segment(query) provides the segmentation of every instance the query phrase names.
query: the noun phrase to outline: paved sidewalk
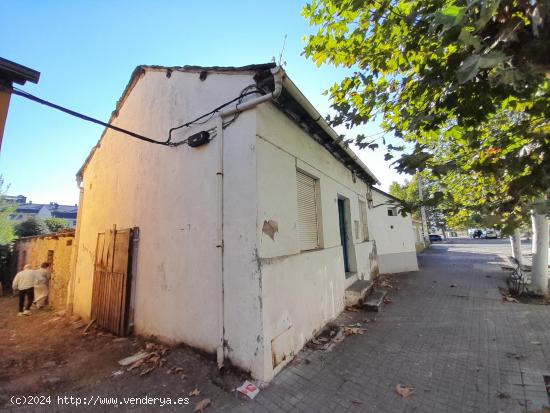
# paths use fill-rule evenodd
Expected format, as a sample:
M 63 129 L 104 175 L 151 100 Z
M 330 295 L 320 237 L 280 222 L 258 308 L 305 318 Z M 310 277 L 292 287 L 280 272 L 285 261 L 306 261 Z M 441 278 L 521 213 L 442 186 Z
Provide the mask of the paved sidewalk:
M 349 337 L 330 352 L 305 350 L 298 355 L 300 362 L 288 367 L 255 399 L 233 407 L 232 412 L 438 412 L 534 412 L 549 402 L 542 374 L 550 374 L 550 306 L 502 302 L 497 286 L 505 286 L 505 273 L 500 269 L 502 255 L 507 253 L 509 246 L 506 240 L 455 240 L 451 243 L 436 245 L 420 257 L 421 272 L 398 275 L 400 291 L 390 290 L 393 303 L 387 304 L 375 323 L 369 323 L 365 334 Z M 410 398 L 402 398 L 394 392 L 398 383 L 415 387 L 416 391 Z

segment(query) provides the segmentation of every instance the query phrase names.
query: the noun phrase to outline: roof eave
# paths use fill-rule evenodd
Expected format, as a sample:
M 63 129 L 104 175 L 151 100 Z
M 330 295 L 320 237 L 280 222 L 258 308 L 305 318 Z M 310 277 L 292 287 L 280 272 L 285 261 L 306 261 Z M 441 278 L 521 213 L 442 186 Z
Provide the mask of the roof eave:
M 404 203 L 404 201 L 399 198 L 392 195 L 378 188 L 374 187 L 373 188 L 371 188 L 380 194 L 394 200 L 395 201 L 399 203 Z
M 18 84 L 23 85 L 28 81 L 34 83 L 38 83 L 40 76 L 40 72 L 35 70 L 0 57 L 0 78 L 4 78 L 10 81 Z
M 254 64 L 237 67 L 230 67 L 214 66 L 210 67 L 194 66 L 176 66 L 172 67 L 152 65 L 140 65 L 135 68 L 121 96 L 117 102 L 115 110 L 113 111 L 108 123 L 111 124 L 118 115 L 118 113 L 127 97 L 142 76 L 147 70 L 151 71 L 160 70 L 166 71 L 167 74 L 175 71 L 186 72 L 200 72 L 204 71 L 211 72 L 255 72 L 261 70 L 271 69 L 277 65 L 273 63 L 265 63 L 263 64 Z M 77 185 L 80 187 L 85 170 L 99 146 L 108 129 L 105 128 L 100 138 L 95 146 L 90 151 L 84 162 L 76 174 Z
M 304 110 L 321 128 L 326 135 L 331 139 L 333 144 L 335 145 L 348 156 L 355 165 L 370 177 L 371 183 L 376 184 L 380 184 L 380 182 L 372 172 L 347 145 L 343 143 L 338 134 L 328 124 L 323 117 L 303 94 L 286 74 L 283 81 L 283 87 Z M 347 164 L 346 167 L 350 167 Z

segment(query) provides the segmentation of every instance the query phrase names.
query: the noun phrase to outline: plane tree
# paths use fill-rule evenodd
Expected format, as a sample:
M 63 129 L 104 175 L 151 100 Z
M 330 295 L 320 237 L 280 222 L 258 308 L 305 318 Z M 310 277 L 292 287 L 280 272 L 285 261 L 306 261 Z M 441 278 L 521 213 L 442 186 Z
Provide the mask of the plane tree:
M 386 159 L 393 159 L 397 170 L 409 173 L 425 170 L 444 181 L 444 186 L 457 204 L 469 209 L 482 208 L 489 214 L 502 217 L 504 230 L 512 234 L 534 201 L 547 198 L 550 182 L 550 2 L 545 0 L 313 0 L 303 8 L 303 14 L 318 31 L 308 37 L 304 53 L 319 65 L 328 64 L 348 68 L 347 75 L 327 90 L 335 113 L 329 120 L 334 126 L 343 125 L 349 129 L 377 120 L 386 133 L 404 141 L 407 145 L 387 145 Z M 359 134 L 354 141 L 360 147 L 377 147 L 377 143 Z M 535 214 L 541 224 L 540 216 L 545 208 L 537 208 Z

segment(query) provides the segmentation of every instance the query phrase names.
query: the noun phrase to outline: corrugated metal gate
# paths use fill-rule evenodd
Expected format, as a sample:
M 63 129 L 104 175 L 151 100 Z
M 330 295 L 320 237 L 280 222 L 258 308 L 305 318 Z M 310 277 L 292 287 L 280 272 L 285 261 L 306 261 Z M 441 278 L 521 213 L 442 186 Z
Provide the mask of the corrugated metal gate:
M 92 317 L 98 325 L 117 335 L 125 335 L 127 331 L 130 290 L 130 272 L 133 229 L 116 230 L 116 226 L 111 230 L 98 234 L 92 297 Z

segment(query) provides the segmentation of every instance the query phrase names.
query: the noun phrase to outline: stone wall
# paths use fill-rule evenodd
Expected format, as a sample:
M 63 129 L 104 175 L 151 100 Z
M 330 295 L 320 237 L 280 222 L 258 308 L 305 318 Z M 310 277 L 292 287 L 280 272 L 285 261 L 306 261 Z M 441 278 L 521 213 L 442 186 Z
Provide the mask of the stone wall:
M 56 234 L 51 234 L 31 237 L 27 237 L 20 239 L 16 242 L 15 251 L 17 259 L 17 271 L 21 270 L 26 264 L 30 264 L 34 269 L 38 268 L 43 262 L 50 261 L 52 264 L 52 280 L 50 284 L 50 302 L 53 308 L 61 310 L 65 309 L 67 297 L 67 290 L 71 274 L 71 259 L 74 249 L 74 232 L 63 232 Z

